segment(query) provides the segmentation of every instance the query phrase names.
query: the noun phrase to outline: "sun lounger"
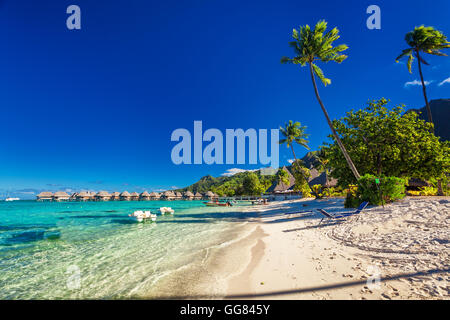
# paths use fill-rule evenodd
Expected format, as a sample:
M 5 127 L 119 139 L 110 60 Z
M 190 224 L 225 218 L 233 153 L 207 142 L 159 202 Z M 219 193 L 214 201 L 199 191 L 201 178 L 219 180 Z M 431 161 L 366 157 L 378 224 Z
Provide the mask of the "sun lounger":
M 333 220 L 338 220 L 343 219 L 350 216 L 357 215 L 363 211 L 368 205 L 370 203 L 366 202 L 364 202 L 353 212 L 345 213 L 347 212 L 341 213 L 336 213 L 332 214 L 323 209 L 318 209 L 319 212 L 324 216 L 319 223 L 319 225 L 321 224 L 324 219 Z

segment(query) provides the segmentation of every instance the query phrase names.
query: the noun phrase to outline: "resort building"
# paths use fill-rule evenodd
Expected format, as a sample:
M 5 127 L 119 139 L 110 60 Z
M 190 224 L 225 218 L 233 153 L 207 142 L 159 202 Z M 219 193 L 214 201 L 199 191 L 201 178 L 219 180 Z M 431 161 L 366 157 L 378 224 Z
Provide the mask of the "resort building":
M 52 192 L 41 192 L 41 193 L 37 195 L 37 201 L 51 201 L 53 200 L 53 196 Z
M 173 191 L 166 191 L 161 195 L 161 199 L 164 200 L 174 200 L 176 196 Z
M 120 200 L 120 193 L 118 192 L 113 192 L 112 194 L 111 192 L 110 200 L 112 201 L 116 201 Z
M 125 191 L 121 193 L 120 196 L 120 201 L 129 201 L 131 200 L 131 196 L 129 192 L 127 191 Z
M 196 192 L 194 196 L 194 200 L 202 200 L 203 196 L 201 193 L 197 192 Z
M 186 200 L 193 200 L 194 198 L 194 194 L 192 192 L 188 191 L 186 191 L 183 195 L 183 199 Z
M 212 191 L 209 191 L 205 194 L 205 198 L 208 200 L 213 200 L 218 199 L 218 195 L 214 194 Z
M 109 201 L 111 199 L 111 195 L 108 192 L 104 191 L 100 191 L 94 196 L 94 200 L 97 201 Z
M 88 201 L 93 200 L 93 197 L 92 197 L 90 192 L 84 191 L 82 191 L 77 194 L 76 201 Z
M 290 193 L 295 185 L 295 179 L 293 175 L 291 173 L 286 167 L 285 165 L 281 170 L 287 172 L 288 176 L 289 184 L 286 184 L 281 181 L 275 181 L 266 191 L 266 193 L 272 194 L 285 193 Z
M 64 201 L 69 201 L 70 196 L 65 192 L 61 191 L 60 191 L 53 193 L 53 201 L 59 202 Z
M 159 193 L 153 192 L 151 193 L 150 194 L 150 200 L 159 200 L 161 196 L 160 195 Z
M 175 200 L 179 200 L 183 199 L 183 196 L 181 192 L 174 192 L 175 196 Z
M 131 200 L 134 201 L 138 201 L 140 197 L 138 193 L 136 192 L 132 192 L 130 196 L 131 196 Z
M 146 191 L 145 191 L 141 193 L 139 197 L 139 200 L 143 201 L 147 201 L 150 200 L 150 194 Z

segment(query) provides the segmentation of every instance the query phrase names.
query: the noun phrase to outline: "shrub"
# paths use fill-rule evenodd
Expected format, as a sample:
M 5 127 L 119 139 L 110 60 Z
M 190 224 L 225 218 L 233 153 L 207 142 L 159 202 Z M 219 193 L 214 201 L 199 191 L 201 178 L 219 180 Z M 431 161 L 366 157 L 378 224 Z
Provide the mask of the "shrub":
M 405 197 L 405 192 L 407 181 L 407 179 L 400 178 L 396 177 L 387 177 L 383 176 L 379 178 L 379 183 L 377 187 L 376 179 L 378 178 L 373 175 L 367 174 L 359 179 L 358 183 L 358 187 L 357 196 L 361 202 L 366 201 L 373 205 L 380 205 L 391 202 L 401 199 Z
M 322 193 L 322 185 L 318 184 L 314 185 L 311 188 L 316 197 L 316 199 L 322 199 L 324 195 Z
M 346 191 L 346 198 L 344 204 L 345 208 L 354 208 L 359 206 L 362 201 L 359 199 L 358 192 L 358 187 L 355 185 L 350 185 L 348 189 Z
M 421 187 L 420 186 L 419 191 L 408 191 L 409 194 L 415 196 L 436 196 L 438 192 L 437 188 L 433 187 Z

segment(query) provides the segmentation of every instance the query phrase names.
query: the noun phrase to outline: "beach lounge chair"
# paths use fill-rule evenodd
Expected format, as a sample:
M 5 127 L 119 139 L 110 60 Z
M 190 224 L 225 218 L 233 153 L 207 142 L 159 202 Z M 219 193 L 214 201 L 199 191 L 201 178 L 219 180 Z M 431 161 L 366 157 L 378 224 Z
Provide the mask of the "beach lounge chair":
M 350 216 L 357 215 L 363 211 L 368 205 L 370 203 L 366 202 L 364 202 L 360 204 L 360 205 L 354 212 L 344 213 L 336 213 L 332 214 L 323 209 L 318 209 L 319 212 L 324 216 L 319 223 L 319 225 L 321 224 L 324 219 L 332 220 L 336 220 L 343 219 Z

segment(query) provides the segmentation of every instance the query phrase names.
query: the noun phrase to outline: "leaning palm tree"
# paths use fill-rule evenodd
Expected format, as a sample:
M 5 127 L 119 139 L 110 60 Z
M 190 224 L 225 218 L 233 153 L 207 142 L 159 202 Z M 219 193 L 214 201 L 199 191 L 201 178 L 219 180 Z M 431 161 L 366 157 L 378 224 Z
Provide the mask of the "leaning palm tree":
M 425 61 L 421 55 L 421 52 L 433 55 L 442 56 L 447 56 L 439 50 L 450 48 L 450 44 L 447 40 L 447 37 L 441 32 L 431 27 L 427 27 L 423 26 L 417 27 L 412 31 L 406 34 L 405 40 L 409 46 L 409 48 L 403 50 L 401 55 L 396 58 L 397 63 L 400 59 L 407 56 L 408 57 L 407 66 L 410 73 L 412 73 L 412 64 L 415 58 L 417 58 L 419 72 L 423 89 L 423 93 L 426 105 L 428 117 L 428 121 L 434 124 L 433 122 L 431 110 L 428 100 L 426 90 L 426 85 L 423 77 L 422 68 L 422 63 L 429 66 L 429 63 Z
M 331 80 L 325 77 L 323 72 L 315 62 L 318 61 L 327 62 L 332 61 L 340 63 L 348 57 L 341 53 L 349 48 L 344 44 L 333 47 L 333 42 L 339 39 L 339 30 L 335 28 L 325 34 L 327 27 L 327 22 L 322 20 L 318 22 L 312 31 L 309 25 L 299 27 L 299 30 L 293 29 L 292 37 L 295 41 L 289 43 L 297 55 L 293 58 L 283 57 L 280 63 L 290 63 L 303 66 L 308 65 L 316 97 L 319 103 L 334 137 L 356 179 L 359 180 L 360 176 L 347 151 L 336 131 L 330 119 L 327 111 L 320 97 L 317 86 L 315 77 L 317 76 L 325 86 L 331 84 Z

